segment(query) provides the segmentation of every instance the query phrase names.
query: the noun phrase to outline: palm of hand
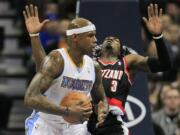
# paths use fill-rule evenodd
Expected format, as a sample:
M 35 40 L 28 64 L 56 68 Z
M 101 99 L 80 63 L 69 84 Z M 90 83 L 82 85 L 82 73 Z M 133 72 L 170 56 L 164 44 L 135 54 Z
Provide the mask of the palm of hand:
M 150 4 L 147 8 L 148 14 L 148 18 L 144 17 L 143 18 L 143 19 L 145 23 L 147 28 L 152 35 L 156 36 L 161 34 L 162 32 L 162 28 L 163 30 L 162 25 L 162 19 L 161 21 L 162 13 L 162 9 L 158 10 L 158 5 L 156 4 L 152 5 L 154 4 Z
M 160 18 L 158 17 L 153 17 L 149 18 L 149 19 L 147 23 L 147 27 L 149 31 L 150 31 L 152 35 L 157 35 L 161 34 L 162 30 L 162 23 Z
M 42 25 L 39 21 L 39 18 L 37 17 L 31 17 L 27 19 L 26 22 L 26 26 L 29 33 L 34 34 L 32 33 L 37 33 L 42 29 Z

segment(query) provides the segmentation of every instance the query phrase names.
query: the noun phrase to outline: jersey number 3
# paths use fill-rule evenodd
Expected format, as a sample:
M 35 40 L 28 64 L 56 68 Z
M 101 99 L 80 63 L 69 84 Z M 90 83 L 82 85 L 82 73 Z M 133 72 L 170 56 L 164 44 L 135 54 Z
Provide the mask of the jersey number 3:
M 117 84 L 118 84 L 116 80 L 112 80 L 111 83 L 111 90 L 112 92 L 116 92 L 117 88 Z

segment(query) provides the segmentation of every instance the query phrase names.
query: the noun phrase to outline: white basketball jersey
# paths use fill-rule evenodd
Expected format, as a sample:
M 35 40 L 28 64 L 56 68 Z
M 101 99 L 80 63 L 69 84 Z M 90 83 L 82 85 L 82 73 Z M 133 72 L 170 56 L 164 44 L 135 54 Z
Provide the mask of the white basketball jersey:
M 66 96 L 69 92 L 74 91 L 79 91 L 83 92 L 87 95 L 90 96 L 90 92 L 93 86 L 95 79 L 95 70 L 94 66 L 93 61 L 89 56 L 85 55 L 84 54 L 83 61 L 83 65 L 81 68 L 77 68 L 77 67 L 73 62 L 68 53 L 66 50 L 67 49 L 59 49 L 55 50 L 57 51 L 61 54 L 64 61 L 64 68 L 62 73 L 58 78 L 53 81 L 53 83 L 50 88 L 46 91 L 44 95 L 51 101 L 57 105 L 59 106 L 61 101 L 65 95 Z M 39 116 L 45 119 L 50 120 L 62 122 L 63 121 L 61 116 L 54 115 L 41 112 L 38 112 Z

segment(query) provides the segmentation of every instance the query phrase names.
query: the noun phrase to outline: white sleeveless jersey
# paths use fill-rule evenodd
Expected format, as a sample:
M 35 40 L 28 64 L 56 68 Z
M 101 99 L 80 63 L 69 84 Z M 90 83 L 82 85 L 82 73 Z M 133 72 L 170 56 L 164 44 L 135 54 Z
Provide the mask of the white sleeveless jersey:
M 66 49 L 59 49 L 55 50 L 57 51 L 61 54 L 63 59 L 64 59 L 64 68 L 62 73 L 58 78 L 53 81 L 53 83 L 50 88 L 46 91 L 44 95 L 51 101 L 57 105 L 59 106 L 61 101 L 65 95 L 66 96 L 69 92 L 74 91 L 79 91 L 83 92 L 87 95 L 90 96 L 90 92 L 93 86 L 95 79 L 95 70 L 94 66 L 93 61 L 89 56 L 85 55 L 84 54 L 83 60 L 83 64 L 82 68 L 77 68 L 70 57 Z M 38 112 L 39 116 L 43 118 L 48 120 L 52 120 L 58 122 L 64 122 L 63 118 L 60 116 L 49 114 L 41 112 Z

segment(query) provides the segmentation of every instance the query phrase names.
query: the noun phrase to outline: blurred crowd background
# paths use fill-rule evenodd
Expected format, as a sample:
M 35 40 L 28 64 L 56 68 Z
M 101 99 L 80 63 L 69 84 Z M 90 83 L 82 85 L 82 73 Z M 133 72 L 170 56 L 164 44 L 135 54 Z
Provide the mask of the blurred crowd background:
M 44 48 L 47 53 L 54 49 L 66 46 L 65 37 L 65 31 L 71 19 L 75 18 L 76 0 L 0 0 L 0 135 L 19 135 L 24 134 L 24 120 L 31 112 L 31 110 L 24 107 L 23 104 L 23 98 L 26 88 L 36 71 L 35 65 L 32 57 L 29 37 L 24 24 L 24 20 L 22 15 L 22 11 L 25 5 L 29 3 L 36 4 L 38 7 L 41 20 L 49 18 L 51 22 L 47 24 L 40 34 L 41 41 Z M 158 3 L 162 9 L 163 7 L 164 14 L 162 17 L 164 32 L 164 38 L 170 54 L 173 64 L 172 69 L 166 72 L 160 72 L 156 74 L 148 74 L 148 78 L 149 98 L 152 115 L 152 119 L 156 135 L 180 135 L 180 112 L 179 110 L 180 106 L 180 0 L 139 0 L 139 10 L 142 16 L 146 16 L 148 3 Z M 142 43 L 144 51 L 144 55 L 151 56 L 156 56 L 155 44 L 150 35 L 145 28 L 141 20 L 139 20 L 142 24 L 141 31 Z

